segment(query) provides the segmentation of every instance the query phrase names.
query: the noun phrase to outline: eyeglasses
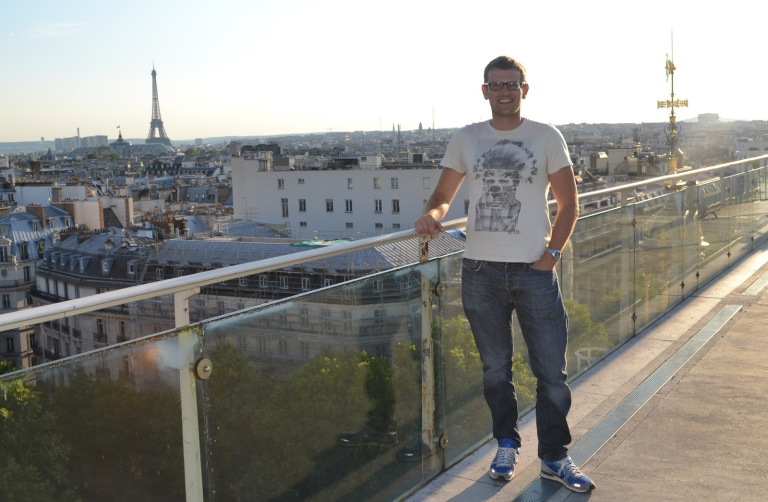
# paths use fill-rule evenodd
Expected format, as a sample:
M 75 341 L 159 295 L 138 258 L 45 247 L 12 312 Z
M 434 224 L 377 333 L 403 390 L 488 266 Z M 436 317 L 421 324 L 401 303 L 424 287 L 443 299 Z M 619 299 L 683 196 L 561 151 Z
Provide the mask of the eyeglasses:
M 511 91 L 518 91 L 527 83 L 518 81 L 504 82 L 499 82 L 487 82 L 483 84 L 488 88 L 493 91 L 501 91 L 506 84 L 507 89 Z

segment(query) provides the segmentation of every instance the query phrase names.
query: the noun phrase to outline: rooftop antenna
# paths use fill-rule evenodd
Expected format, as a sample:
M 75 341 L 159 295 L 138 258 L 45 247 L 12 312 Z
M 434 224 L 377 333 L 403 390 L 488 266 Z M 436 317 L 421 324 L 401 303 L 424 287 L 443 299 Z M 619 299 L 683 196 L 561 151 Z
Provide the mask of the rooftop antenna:
M 676 124 L 675 107 L 688 107 L 688 100 L 676 100 L 674 96 L 674 71 L 677 69 L 673 62 L 673 35 L 671 32 L 671 52 L 667 56 L 665 69 L 668 83 L 671 81 L 671 91 L 669 100 L 657 101 L 657 109 L 666 108 L 670 108 L 669 124 L 665 128 L 667 136 L 667 140 L 670 146 L 669 173 L 674 175 L 677 171 L 678 149 L 677 147 L 678 143 L 677 133 L 678 125 Z

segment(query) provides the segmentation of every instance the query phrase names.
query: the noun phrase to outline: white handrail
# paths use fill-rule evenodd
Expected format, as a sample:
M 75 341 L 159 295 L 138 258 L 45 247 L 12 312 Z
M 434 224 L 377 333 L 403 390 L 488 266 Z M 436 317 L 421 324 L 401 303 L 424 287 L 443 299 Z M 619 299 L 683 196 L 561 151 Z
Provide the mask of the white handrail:
M 59 302 L 33 308 L 16 311 L 0 315 L 0 332 L 62 318 L 164 295 L 170 295 L 180 292 L 242 277 L 345 254 L 384 244 L 420 237 L 413 229 L 337 244 L 323 248 L 304 251 L 226 267 L 175 278 L 132 286 L 99 294 Z M 447 230 L 465 226 L 466 218 L 444 222 L 443 227 Z

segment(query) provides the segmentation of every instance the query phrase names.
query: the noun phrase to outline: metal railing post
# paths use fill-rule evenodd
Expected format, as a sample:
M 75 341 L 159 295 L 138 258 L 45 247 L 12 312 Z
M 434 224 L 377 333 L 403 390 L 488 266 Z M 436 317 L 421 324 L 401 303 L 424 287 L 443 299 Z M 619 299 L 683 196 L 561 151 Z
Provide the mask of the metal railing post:
M 175 325 L 179 332 L 179 349 L 180 363 L 179 367 L 180 389 L 180 400 L 182 431 L 186 502 L 203 502 L 202 462 L 195 377 L 194 370 L 196 355 L 193 350 L 187 350 L 191 346 L 195 346 L 191 338 L 198 335 L 194 330 L 183 330 L 179 329 L 190 325 L 189 308 L 189 298 L 199 293 L 200 288 L 195 288 L 174 293 L 174 305 Z
M 432 284 L 427 274 L 421 273 L 421 383 L 422 411 L 422 423 L 421 442 L 428 447 L 430 458 L 436 452 L 435 431 L 435 366 L 432 333 L 433 316 L 432 305 Z M 425 263 L 428 259 L 428 244 L 432 237 L 421 235 L 419 239 L 419 263 Z

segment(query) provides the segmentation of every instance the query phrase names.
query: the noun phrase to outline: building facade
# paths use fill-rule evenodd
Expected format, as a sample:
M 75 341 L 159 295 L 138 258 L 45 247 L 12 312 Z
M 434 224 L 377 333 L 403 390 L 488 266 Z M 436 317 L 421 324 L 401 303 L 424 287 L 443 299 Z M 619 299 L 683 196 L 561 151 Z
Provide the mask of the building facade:
M 262 159 L 245 157 L 232 157 L 232 180 L 234 215 L 263 223 L 288 225 L 296 238 L 306 239 L 318 236 L 322 238 L 361 238 L 409 229 L 421 214 L 425 203 L 435 187 L 442 171 L 437 164 L 405 164 L 389 165 L 373 169 L 361 169 L 360 164 L 365 165 L 364 156 L 357 166 L 339 169 L 309 170 L 273 170 Z M 467 216 L 469 200 L 466 184 L 462 184 L 445 220 L 461 218 Z

